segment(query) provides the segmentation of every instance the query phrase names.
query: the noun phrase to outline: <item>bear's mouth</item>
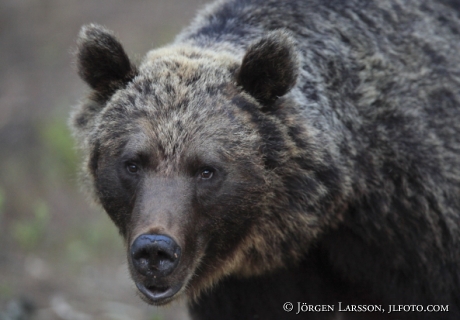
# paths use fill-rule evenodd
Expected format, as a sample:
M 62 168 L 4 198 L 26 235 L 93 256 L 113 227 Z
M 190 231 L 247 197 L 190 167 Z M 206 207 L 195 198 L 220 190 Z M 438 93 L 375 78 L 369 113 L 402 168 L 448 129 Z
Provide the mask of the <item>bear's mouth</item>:
M 182 283 L 179 283 L 173 286 L 167 286 L 163 287 L 151 285 L 146 285 L 137 282 L 136 285 L 137 289 L 143 294 L 143 296 L 148 303 L 156 305 L 160 305 L 168 303 L 173 297 L 182 287 Z

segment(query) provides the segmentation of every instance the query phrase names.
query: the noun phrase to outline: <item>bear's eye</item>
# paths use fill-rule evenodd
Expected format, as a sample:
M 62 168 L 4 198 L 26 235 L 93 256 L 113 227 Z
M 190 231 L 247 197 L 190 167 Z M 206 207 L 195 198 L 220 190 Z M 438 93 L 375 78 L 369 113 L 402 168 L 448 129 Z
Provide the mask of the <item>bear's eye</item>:
M 214 173 L 214 170 L 211 168 L 205 168 L 200 172 L 200 176 L 199 177 L 203 180 L 208 180 L 212 178 Z
M 138 173 L 139 169 L 139 166 L 133 163 L 127 163 L 126 166 L 127 171 L 131 174 L 135 174 Z

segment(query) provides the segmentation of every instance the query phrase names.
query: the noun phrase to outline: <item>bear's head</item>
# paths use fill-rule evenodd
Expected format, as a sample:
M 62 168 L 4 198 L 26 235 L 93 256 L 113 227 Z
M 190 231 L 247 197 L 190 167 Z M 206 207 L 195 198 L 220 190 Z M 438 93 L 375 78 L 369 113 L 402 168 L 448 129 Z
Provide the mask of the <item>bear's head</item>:
M 286 181 L 297 181 L 295 169 L 285 167 L 287 160 L 299 152 L 287 128 L 279 124 L 280 113 L 289 108 L 288 98 L 284 97 L 295 85 L 299 70 L 298 57 L 293 39 L 284 31 L 274 31 L 254 42 L 241 57 L 202 48 L 177 44 L 150 52 L 139 66 L 132 64 L 119 41 L 109 31 L 98 25 L 87 25 L 80 33 L 76 55 L 79 76 L 92 88 L 91 94 L 74 112 L 71 125 L 85 157 L 83 173 L 89 188 L 119 229 L 125 240 L 130 270 L 133 279 L 146 301 L 153 304 L 165 304 L 184 291 L 193 296 L 229 274 L 251 275 L 278 267 L 302 254 L 302 239 L 298 238 L 299 247 L 284 239 L 291 231 L 306 238 L 314 237 L 315 226 L 308 230 L 288 213 L 279 214 L 286 206 L 293 212 L 299 210 L 288 195 Z M 302 216 L 303 222 L 314 226 L 318 223 L 315 217 Z M 287 119 L 295 129 L 296 116 Z M 280 171 L 287 180 L 279 179 Z

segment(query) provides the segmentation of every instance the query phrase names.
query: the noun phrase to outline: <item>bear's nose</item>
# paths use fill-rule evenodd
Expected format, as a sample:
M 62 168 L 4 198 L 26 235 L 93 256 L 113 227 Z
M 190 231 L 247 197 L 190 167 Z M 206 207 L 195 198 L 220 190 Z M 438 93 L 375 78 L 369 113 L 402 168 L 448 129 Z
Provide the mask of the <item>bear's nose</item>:
M 143 234 L 136 239 L 131 246 L 131 257 L 134 268 L 139 273 L 145 276 L 157 276 L 161 277 L 170 274 L 177 266 L 180 258 L 181 250 L 180 248 L 173 239 L 165 235 L 147 234 Z

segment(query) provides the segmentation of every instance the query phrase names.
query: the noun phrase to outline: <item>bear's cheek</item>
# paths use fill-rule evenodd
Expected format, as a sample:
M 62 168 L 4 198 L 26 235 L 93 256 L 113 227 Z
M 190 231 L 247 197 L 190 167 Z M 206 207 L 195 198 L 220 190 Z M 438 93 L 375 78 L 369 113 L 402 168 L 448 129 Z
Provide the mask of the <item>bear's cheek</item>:
M 233 269 L 237 269 L 243 258 L 242 255 L 247 237 L 260 215 L 259 199 L 263 199 L 262 188 L 258 182 L 242 184 L 227 180 L 219 190 L 210 191 L 213 196 L 200 198 L 195 213 L 195 231 L 186 242 L 199 242 L 195 257 L 199 257 L 199 265 L 194 272 L 199 276 L 193 278 L 191 285 L 192 290 L 198 290 L 209 285 L 217 277 L 222 273 L 229 273 Z
M 119 229 L 121 234 L 126 237 L 129 227 L 129 220 L 134 206 L 136 194 L 135 186 L 126 183 L 121 180 L 115 166 L 109 165 L 107 166 L 99 166 L 95 180 L 95 185 L 98 198 L 104 209 Z

